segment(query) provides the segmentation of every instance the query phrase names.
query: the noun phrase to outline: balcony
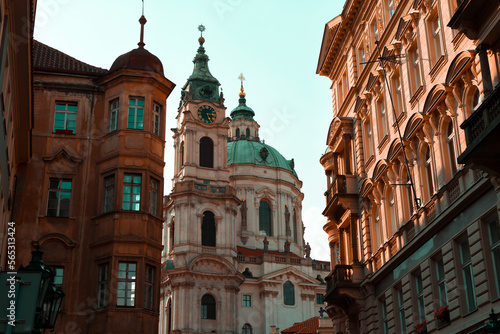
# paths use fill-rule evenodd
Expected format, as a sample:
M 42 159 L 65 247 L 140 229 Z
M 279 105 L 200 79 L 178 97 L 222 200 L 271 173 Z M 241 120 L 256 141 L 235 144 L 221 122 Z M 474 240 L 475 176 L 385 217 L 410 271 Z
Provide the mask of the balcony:
M 357 301 L 363 298 L 362 292 L 360 290 L 360 283 L 363 279 L 363 268 L 359 265 L 336 265 L 334 269 L 326 278 L 327 287 L 324 299 L 328 304 L 330 306 L 343 307 L 352 306 L 358 304 Z
M 326 207 L 322 215 L 336 219 L 342 216 L 345 210 L 344 208 L 348 207 L 352 208 L 357 207 L 358 197 L 357 183 L 356 176 L 352 175 L 335 175 L 328 189 L 324 194 L 326 198 Z
M 234 188 L 230 186 L 220 187 L 221 186 L 210 185 L 210 183 L 200 183 L 193 181 L 185 181 L 176 183 L 172 193 L 176 195 L 181 193 L 194 192 L 204 194 L 208 196 L 236 196 L 236 192 Z
M 462 164 L 470 163 L 487 172 L 498 175 L 500 172 L 500 155 L 496 154 L 492 154 L 492 152 L 498 152 L 498 144 L 500 141 L 500 87 L 497 87 L 483 102 L 473 113 L 472 115 L 461 124 L 461 128 L 465 131 L 467 146 L 466 150 L 458 157 L 458 162 Z

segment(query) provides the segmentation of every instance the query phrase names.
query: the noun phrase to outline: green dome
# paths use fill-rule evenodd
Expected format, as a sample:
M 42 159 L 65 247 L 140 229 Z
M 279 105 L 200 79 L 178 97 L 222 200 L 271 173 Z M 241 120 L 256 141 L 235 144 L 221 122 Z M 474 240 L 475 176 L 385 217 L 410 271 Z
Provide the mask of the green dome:
M 228 142 L 227 147 L 227 165 L 238 164 L 252 164 L 285 169 L 293 173 L 294 177 L 298 177 L 294 169 L 294 160 L 287 160 L 274 148 L 259 141 L 238 140 L 236 141 Z

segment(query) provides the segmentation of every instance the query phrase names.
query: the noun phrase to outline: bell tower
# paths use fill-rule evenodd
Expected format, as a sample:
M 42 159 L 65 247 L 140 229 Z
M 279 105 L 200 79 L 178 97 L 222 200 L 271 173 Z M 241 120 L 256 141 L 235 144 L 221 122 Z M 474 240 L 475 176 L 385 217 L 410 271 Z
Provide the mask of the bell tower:
M 236 191 L 229 183 L 229 171 L 227 165 L 227 144 L 230 119 L 226 115 L 223 96 L 219 89 L 220 83 L 210 72 L 208 65 L 209 57 L 205 52 L 203 32 L 206 28 L 200 24 L 199 47 L 193 61 L 194 69 L 182 89 L 177 118 L 177 127 L 173 129 L 174 135 L 175 160 L 173 184 L 173 189 L 166 207 L 167 219 L 167 245 L 164 258 L 166 271 L 162 279 L 162 314 L 172 314 L 161 322 L 161 332 L 191 333 L 196 332 L 236 332 L 237 322 L 234 312 L 240 285 L 245 277 L 237 271 L 237 252 L 235 224 L 238 206 L 242 203 L 236 196 Z

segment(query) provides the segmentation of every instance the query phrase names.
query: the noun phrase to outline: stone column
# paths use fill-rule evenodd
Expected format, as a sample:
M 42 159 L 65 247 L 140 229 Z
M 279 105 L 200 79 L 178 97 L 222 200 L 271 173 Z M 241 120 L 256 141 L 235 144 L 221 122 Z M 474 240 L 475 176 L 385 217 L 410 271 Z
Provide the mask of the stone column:
M 351 167 L 351 157 L 350 159 L 351 153 L 351 148 L 350 150 L 351 144 L 351 135 L 349 134 L 345 134 L 343 135 L 344 145 L 344 151 L 345 169 L 345 173 L 346 175 L 350 175 L 352 174 Z
M 487 52 L 488 48 L 487 44 L 480 44 L 476 49 L 477 53 L 479 54 L 481 71 L 483 85 L 483 89 L 484 93 L 483 100 L 490 95 L 493 90 L 493 86 L 491 76 Z

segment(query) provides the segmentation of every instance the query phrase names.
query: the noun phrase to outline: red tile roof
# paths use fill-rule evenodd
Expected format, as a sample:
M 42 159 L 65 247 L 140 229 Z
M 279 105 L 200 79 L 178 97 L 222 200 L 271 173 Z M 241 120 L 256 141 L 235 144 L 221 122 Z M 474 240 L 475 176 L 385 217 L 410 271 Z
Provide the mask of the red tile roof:
M 259 249 L 250 249 L 241 247 L 237 247 L 237 250 L 239 254 L 247 256 L 262 256 L 263 254 L 263 250 Z M 283 256 L 285 256 L 285 254 L 280 252 L 274 251 L 268 251 L 268 254 Z M 290 252 L 290 257 L 299 258 L 299 256 L 295 254 L 291 253 Z
M 93 66 L 78 60 L 60 51 L 46 45 L 38 41 L 34 40 L 33 47 L 33 65 L 35 69 L 43 69 L 54 70 L 64 72 L 101 75 L 107 73 L 108 70 Z
M 296 323 L 292 326 L 288 328 L 281 331 L 282 334 L 288 333 L 293 334 L 315 334 L 317 331 L 319 327 L 319 318 L 320 317 L 316 316 L 312 318 L 311 318 L 300 323 Z

